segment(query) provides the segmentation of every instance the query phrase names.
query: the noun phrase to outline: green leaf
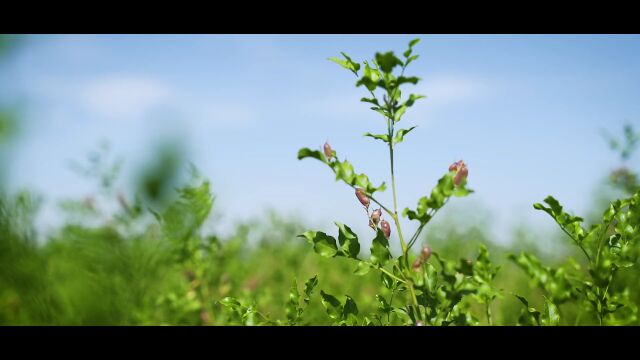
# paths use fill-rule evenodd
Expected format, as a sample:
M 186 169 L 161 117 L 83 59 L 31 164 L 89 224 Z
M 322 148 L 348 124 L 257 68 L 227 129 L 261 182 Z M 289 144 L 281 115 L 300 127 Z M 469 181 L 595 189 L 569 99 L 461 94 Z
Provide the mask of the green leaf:
M 329 60 L 336 63 L 342 67 L 355 73 L 360 69 L 360 64 L 355 62 L 348 56 L 343 52 L 341 52 L 341 53 L 345 59 L 341 59 L 334 57 L 328 58 L 328 61 Z
M 419 56 L 417 53 L 416 55 L 410 56 L 405 63 L 405 66 L 407 66 L 412 62 L 416 60 Z
M 408 49 L 403 53 L 403 57 L 408 58 L 406 63 L 405 64 L 406 67 L 409 63 L 417 58 L 417 55 L 410 57 L 411 54 L 413 49 L 413 46 L 420 42 L 420 39 L 413 39 L 409 44 Z
M 403 105 L 394 113 L 394 122 L 398 122 L 404 114 L 406 111 L 407 107 Z
M 558 309 L 556 305 L 548 299 L 545 296 L 545 307 L 546 309 L 545 314 L 545 318 L 543 321 L 544 324 L 548 326 L 557 326 L 559 325 L 560 317 Z
M 396 282 L 394 279 L 384 272 L 380 272 L 381 280 L 384 286 L 388 289 L 393 289 L 396 284 Z
M 322 256 L 330 258 L 336 256 L 338 250 L 335 238 L 329 236 L 323 232 L 308 231 L 303 234 L 298 236 L 306 238 L 314 247 L 315 252 Z
M 343 52 L 341 52 L 341 54 L 347 61 L 349 65 L 354 72 L 357 72 L 360 68 L 360 64 L 356 62 L 353 61 L 348 55 Z
M 218 302 L 222 305 L 229 308 L 233 311 L 237 312 L 239 314 L 243 313 L 246 311 L 246 307 L 245 307 L 236 299 L 232 297 L 226 297 L 221 300 Z
M 543 289 L 551 298 L 551 300 L 557 303 L 561 303 L 571 298 L 573 287 L 568 279 L 569 271 L 573 267 L 570 263 L 569 266 L 562 266 L 556 269 L 543 266 L 538 258 L 528 253 L 523 252 L 517 256 L 510 254 L 508 258 L 525 271 L 530 278 L 533 284 Z
M 338 240 L 340 245 L 340 249 L 346 257 L 356 259 L 359 254 L 360 250 L 360 246 L 357 235 L 347 226 L 339 222 L 335 222 L 339 229 L 339 235 Z
M 353 167 L 349 161 L 347 160 L 340 162 L 336 162 L 332 165 L 336 173 L 336 180 L 342 180 L 352 185 L 355 181 L 355 172 Z
M 405 102 L 403 105 L 407 107 L 412 107 L 415 102 L 416 101 L 420 99 L 426 98 L 426 96 L 422 95 L 410 94 L 409 98 Z
M 368 62 L 365 61 L 365 68 L 363 74 L 364 77 L 369 78 L 371 82 L 376 84 L 379 82 L 380 78 L 380 72 L 376 69 L 371 68 L 368 63 Z
M 389 136 L 387 135 L 380 135 L 372 134 L 367 132 L 363 135 L 369 137 L 376 139 L 381 140 L 387 143 L 389 142 Z
M 378 191 L 383 191 L 386 189 L 386 185 L 383 181 L 380 186 L 376 187 L 373 186 L 370 181 L 366 174 L 356 174 L 354 169 L 352 165 L 346 160 L 342 162 L 336 161 L 329 164 L 334 170 L 336 174 L 336 181 L 341 180 L 352 186 L 356 186 L 363 189 L 367 195 L 371 195 Z
M 344 305 L 343 308 L 342 318 L 348 321 L 353 324 L 357 323 L 357 318 L 358 310 L 357 306 L 355 302 L 350 296 L 346 295 L 346 300 Z
M 208 216 L 212 208 L 214 199 L 210 192 L 209 181 L 204 181 L 198 186 L 188 186 L 178 189 L 179 195 L 179 199 L 172 203 L 160 217 L 161 218 L 162 230 L 175 246 L 183 251 L 184 257 L 192 250 L 190 246 L 190 241 L 200 228 Z
M 384 53 L 375 53 L 375 59 L 381 71 L 388 74 L 392 72 L 394 67 L 403 64 L 403 62 L 395 56 L 392 51 Z
M 347 61 L 345 60 L 334 57 L 331 57 L 327 59 L 341 66 L 346 69 L 351 70 L 352 70 Z
M 398 86 L 407 83 L 412 83 L 410 84 L 416 85 L 420 80 L 420 78 L 416 77 L 408 77 L 400 76 L 396 81 L 396 86 Z
M 376 295 L 376 299 L 378 300 L 379 304 L 378 309 L 381 313 L 386 314 L 390 313 L 392 310 L 392 308 L 386 300 L 382 296 L 378 295 Z
M 389 249 L 389 245 L 388 241 L 381 229 L 377 229 L 376 237 L 373 239 L 371 247 L 371 262 L 376 265 L 383 266 L 388 262 L 391 257 Z
M 359 86 L 364 85 L 369 91 L 373 91 L 379 86 L 380 82 L 380 72 L 376 69 L 372 69 L 366 61 L 362 77 L 358 81 L 355 86 Z M 379 106 L 377 102 L 369 101 Z
M 377 99 L 373 98 L 364 98 L 364 97 L 360 99 L 363 102 L 367 102 L 373 104 L 377 106 L 380 106 Z
M 343 306 L 337 298 L 332 295 L 328 294 L 321 290 L 320 295 L 321 293 L 321 301 L 326 310 L 326 311 L 330 318 L 337 320 L 341 318 L 343 313 Z
M 300 296 L 298 291 L 296 278 L 294 278 L 291 288 L 290 287 L 289 299 L 286 306 L 286 313 L 289 323 L 293 325 L 297 320 L 301 311 L 299 311 L 299 300 Z
M 534 204 L 534 209 L 538 210 L 542 210 L 548 213 L 562 229 L 566 231 L 576 242 L 580 243 L 587 235 L 581 224 L 583 220 L 582 217 L 572 216 L 562 210 L 564 209 L 557 200 L 551 196 L 547 196 L 543 201 L 550 206 L 546 207 L 543 205 L 538 203 Z
M 514 294 L 515 298 L 516 297 L 524 304 L 526 312 L 522 314 L 519 320 L 519 324 L 524 325 L 540 325 L 540 312 L 535 309 L 536 308 L 531 307 L 526 299 L 520 295 Z
M 317 286 L 318 282 L 318 278 L 316 274 L 315 276 L 309 279 L 305 282 L 305 286 L 304 290 L 305 296 L 303 299 L 305 303 L 308 303 L 313 292 L 313 289 Z
M 303 148 L 301 149 L 300 149 L 297 156 L 298 160 L 300 160 L 309 157 L 314 158 L 321 161 L 326 163 L 327 162 L 324 155 L 321 151 L 317 150 L 312 150 L 308 148 Z
M 451 196 L 465 196 L 473 191 L 466 188 L 466 183 L 464 180 L 459 186 L 455 187 L 453 183 L 454 172 L 452 171 L 447 173 L 439 179 L 437 185 L 433 188 L 429 197 L 423 197 L 419 199 L 417 208 L 416 210 L 406 209 L 403 211 L 403 215 L 408 217 L 411 220 L 417 220 L 424 224 L 429 222 L 437 210 L 439 210 Z
M 411 128 L 407 129 L 399 129 L 396 134 L 394 141 L 394 144 L 398 144 L 402 142 L 404 138 L 404 136 L 417 127 L 418 126 L 412 126 Z

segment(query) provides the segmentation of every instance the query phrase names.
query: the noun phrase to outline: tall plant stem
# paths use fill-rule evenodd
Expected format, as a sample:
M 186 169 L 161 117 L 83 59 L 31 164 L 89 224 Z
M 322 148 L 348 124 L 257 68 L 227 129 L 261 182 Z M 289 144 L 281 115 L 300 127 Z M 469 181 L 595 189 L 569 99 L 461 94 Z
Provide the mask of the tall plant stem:
M 396 226 L 402 250 L 404 266 L 407 270 L 409 268 L 408 257 L 407 258 L 408 248 L 404 239 L 397 211 L 397 193 L 395 184 L 394 161 L 393 136 L 394 131 L 393 124 L 393 119 L 388 119 L 389 142 L 390 164 L 393 199 L 393 212 L 392 217 Z M 410 291 L 412 303 L 415 307 L 420 319 L 422 318 L 412 280 L 403 275 L 406 281 L 406 284 Z
M 408 249 L 403 236 L 397 210 L 397 195 L 395 183 L 394 168 L 394 157 L 393 146 L 391 143 L 389 146 L 390 152 L 391 174 L 392 187 L 393 197 L 393 214 L 392 216 L 397 229 L 400 242 L 402 248 L 403 256 L 406 256 Z

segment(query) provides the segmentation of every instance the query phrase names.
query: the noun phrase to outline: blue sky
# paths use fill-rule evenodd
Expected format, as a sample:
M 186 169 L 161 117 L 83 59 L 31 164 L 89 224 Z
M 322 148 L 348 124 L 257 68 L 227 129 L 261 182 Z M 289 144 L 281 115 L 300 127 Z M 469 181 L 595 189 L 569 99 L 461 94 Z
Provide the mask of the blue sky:
M 150 155 L 154 141 L 168 135 L 183 140 L 189 158 L 212 183 L 218 201 L 213 220 L 224 232 L 232 223 L 260 215 L 268 208 L 297 217 L 328 231 L 333 220 L 340 220 L 365 233 L 366 222 L 350 188 L 334 181 L 329 170 L 314 160 L 298 161 L 295 156 L 300 147 L 319 147 L 327 139 L 342 157 L 347 157 L 359 172 L 366 172 L 375 183 L 388 179 L 388 156 L 382 144 L 361 135 L 366 132 L 380 133 L 386 125 L 360 100 L 364 90 L 354 86 L 354 76 L 325 59 L 345 51 L 356 60 L 370 59 L 376 51 L 393 50 L 400 54 L 415 35 L 90 35 L 39 35 L 29 39 L 0 70 L 0 98 L 7 102 L 28 104 L 23 113 L 25 133 L 12 155 L 10 174 L 12 186 L 33 188 L 47 197 L 44 225 L 55 223 L 54 200 L 90 193 L 91 185 L 68 169 L 68 160 L 80 160 L 102 140 L 109 140 L 116 154 L 125 156 L 124 181 Z M 451 162 L 464 158 L 470 168 L 469 185 L 477 191 L 470 198 L 456 199 L 444 214 L 466 224 L 481 208 L 498 241 L 508 241 L 510 228 L 523 222 L 549 227 L 551 221 L 530 206 L 551 193 L 569 209 L 582 213 L 592 204 L 592 196 L 607 171 L 620 163 L 599 135 L 602 129 L 618 134 L 626 121 L 637 124 L 640 117 L 640 36 L 535 35 L 418 35 L 422 40 L 415 50 L 421 57 L 407 71 L 424 79 L 412 91 L 429 97 L 408 111 L 400 126 L 419 125 L 397 149 L 397 173 L 400 207 L 414 206 L 418 197 L 427 194 Z M 390 190 L 381 198 L 390 204 Z

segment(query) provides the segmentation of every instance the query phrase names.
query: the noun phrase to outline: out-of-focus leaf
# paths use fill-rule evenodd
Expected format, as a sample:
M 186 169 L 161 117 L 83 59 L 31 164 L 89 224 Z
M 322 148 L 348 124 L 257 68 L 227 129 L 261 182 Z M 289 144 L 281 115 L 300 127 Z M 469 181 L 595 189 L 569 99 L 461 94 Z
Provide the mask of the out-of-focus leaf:
M 370 272 L 371 267 L 368 263 L 361 261 L 359 261 L 356 269 L 354 272 L 355 275 L 361 276 L 365 275 Z

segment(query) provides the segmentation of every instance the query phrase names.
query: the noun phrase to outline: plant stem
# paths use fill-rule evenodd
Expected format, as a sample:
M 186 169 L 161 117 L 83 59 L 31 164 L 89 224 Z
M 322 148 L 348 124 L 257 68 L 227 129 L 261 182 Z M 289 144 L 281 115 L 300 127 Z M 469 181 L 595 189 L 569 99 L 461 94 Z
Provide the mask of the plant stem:
M 392 302 L 393 304 L 393 299 L 395 294 L 395 290 L 396 289 L 392 290 L 391 297 L 390 296 L 389 306 L 392 307 L 393 307 Z M 391 311 L 390 311 L 387 313 L 388 317 L 388 323 L 390 323 L 390 315 Z
M 407 284 L 407 281 L 399 278 L 388 271 L 382 267 L 375 267 L 376 266 L 368 262 L 364 262 L 370 265 L 372 267 L 374 267 L 384 273 L 389 276 L 395 280 L 405 284 Z
M 410 281 L 409 281 L 406 283 L 410 291 L 412 298 L 413 304 L 415 307 L 418 314 L 419 319 L 422 320 L 422 316 L 418 303 L 414 288 L 413 287 L 413 283 Z
M 490 304 L 488 301 L 486 304 L 486 313 L 489 326 L 491 326 L 493 325 L 491 309 Z
M 406 243 L 404 239 L 400 223 L 397 212 L 397 193 L 395 184 L 394 163 L 394 156 L 393 145 L 391 141 L 389 142 L 390 160 L 390 166 L 392 187 L 393 199 L 393 212 L 392 217 L 397 229 L 404 260 L 408 269 L 408 261 L 406 256 L 408 252 L 408 248 Z M 389 119 L 390 125 L 390 131 L 389 129 L 390 139 L 393 135 L 393 127 L 392 122 L 393 120 Z
M 579 241 L 575 238 L 562 226 L 560 226 L 560 227 L 565 234 L 571 238 L 582 251 L 585 255 L 589 263 L 591 263 L 591 258 L 584 247 L 582 245 Z

